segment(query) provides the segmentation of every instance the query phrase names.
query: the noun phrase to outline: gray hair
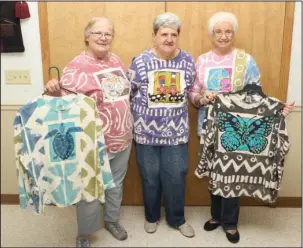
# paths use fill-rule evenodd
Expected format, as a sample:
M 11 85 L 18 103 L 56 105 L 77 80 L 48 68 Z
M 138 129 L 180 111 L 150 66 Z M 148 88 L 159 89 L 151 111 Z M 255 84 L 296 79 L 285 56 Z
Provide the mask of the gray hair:
M 108 19 L 109 18 L 101 17 L 95 17 L 91 19 L 86 26 L 84 30 L 84 40 L 86 47 L 88 44 L 88 42 L 86 40 L 88 37 L 93 26 L 98 22 L 104 22 L 104 21 L 108 23 L 112 28 L 112 34 L 114 37 L 115 31 L 113 22 Z
M 208 32 L 211 37 L 213 34 L 213 30 L 215 25 L 219 23 L 226 22 L 230 23 L 233 27 L 233 31 L 236 33 L 238 29 L 238 22 L 236 17 L 233 13 L 227 12 L 218 12 L 214 14 L 213 14 L 208 21 Z
M 172 28 L 177 30 L 178 34 L 180 33 L 181 27 L 181 23 L 179 17 L 175 14 L 170 12 L 166 12 L 157 16 L 154 20 L 153 25 L 153 31 L 155 35 L 161 27 Z

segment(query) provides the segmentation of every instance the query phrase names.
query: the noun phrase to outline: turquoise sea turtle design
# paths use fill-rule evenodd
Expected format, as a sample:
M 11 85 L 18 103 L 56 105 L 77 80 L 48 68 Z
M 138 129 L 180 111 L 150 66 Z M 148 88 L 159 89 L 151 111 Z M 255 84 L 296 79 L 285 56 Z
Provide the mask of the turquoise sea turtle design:
M 80 132 L 84 130 L 80 127 L 69 127 L 66 131 L 65 125 L 61 122 L 58 129 L 54 129 L 49 132 L 48 133 L 45 137 L 45 139 L 55 136 L 52 143 L 53 149 L 56 155 L 57 156 L 53 159 L 61 158 L 59 159 L 65 160 L 74 155 L 74 151 L 75 145 L 73 137 L 71 134 L 73 132 Z

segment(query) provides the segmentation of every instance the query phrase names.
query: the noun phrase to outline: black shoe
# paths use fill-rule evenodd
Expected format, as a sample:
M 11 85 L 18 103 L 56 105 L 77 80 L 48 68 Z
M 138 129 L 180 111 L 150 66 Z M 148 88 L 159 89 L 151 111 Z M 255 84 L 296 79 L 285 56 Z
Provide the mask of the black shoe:
M 237 233 L 232 234 L 228 232 L 226 232 L 226 236 L 228 240 L 232 243 L 238 243 L 240 239 L 240 235 L 238 231 L 235 232 Z
M 211 220 L 207 221 L 204 225 L 204 230 L 207 231 L 212 231 L 216 229 L 216 228 L 220 226 L 220 223 L 211 223 Z

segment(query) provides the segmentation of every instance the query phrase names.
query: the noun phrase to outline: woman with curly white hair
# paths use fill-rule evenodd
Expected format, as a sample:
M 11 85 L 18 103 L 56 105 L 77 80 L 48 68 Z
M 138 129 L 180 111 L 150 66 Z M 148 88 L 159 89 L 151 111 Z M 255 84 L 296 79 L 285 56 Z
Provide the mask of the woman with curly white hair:
M 197 75 L 196 80 L 190 94 L 191 101 L 199 108 L 198 129 L 198 135 L 201 136 L 203 119 L 204 119 L 204 105 L 213 100 L 219 92 L 234 92 L 243 89 L 246 84 L 255 84 L 260 85 L 260 71 L 253 57 L 241 49 L 235 48 L 235 39 L 238 28 L 238 21 L 234 14 L 227 12 L 217 12 L 211 16 L 208 22 L 208 32 L 214 48 L 210 51 L 201 55 L 196 62 L 196 71 Z M 212 218 L 205 223 L 204 228 L 207 232 L 214 230 L 221 225 L 225 231 L 228 240 L 233 243 L 237 243 L 240 238 L 237 228 L 239 213 L 240 201 L 240 197 L 224 198 L 215 194 L 214 196 L 210 190 L 211 200 L 211 214 Z M 282 115 L 287 116 L 292 108 L 293 104 L 285 104 Z

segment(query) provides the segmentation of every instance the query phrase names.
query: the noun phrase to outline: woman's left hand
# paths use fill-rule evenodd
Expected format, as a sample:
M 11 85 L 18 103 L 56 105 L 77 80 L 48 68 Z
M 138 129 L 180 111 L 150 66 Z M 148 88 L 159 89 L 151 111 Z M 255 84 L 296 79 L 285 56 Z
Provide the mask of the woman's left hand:
M 283 112 L 282 113 L 284 117 L 287 117 L 288 115 L 291 111 L 294 106 L 295 102 L 291 103 L 286 103 L 283 109 Z

